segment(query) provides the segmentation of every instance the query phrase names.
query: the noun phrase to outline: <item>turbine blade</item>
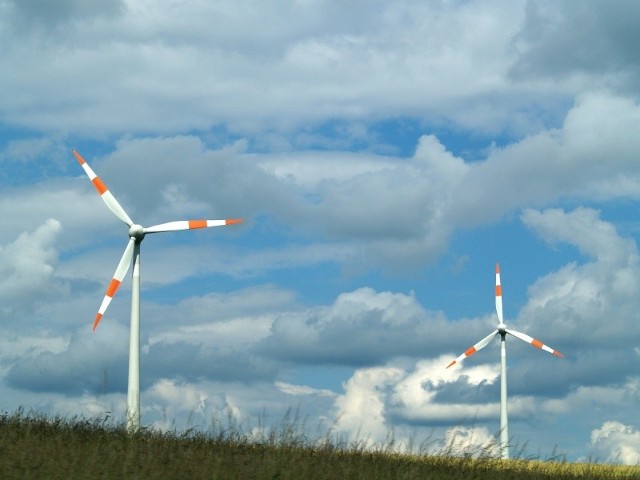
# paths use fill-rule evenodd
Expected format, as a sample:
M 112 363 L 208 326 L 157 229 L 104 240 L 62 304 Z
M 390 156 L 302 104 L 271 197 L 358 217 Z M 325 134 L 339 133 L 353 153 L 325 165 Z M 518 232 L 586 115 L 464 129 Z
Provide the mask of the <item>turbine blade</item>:
M 500 277 L 500 268 L 498 263 L 496 263 L 496 277 L 495 296 L 495 300 L 496 310 L 498 318 L 500 324 L 504 323 L 503 320 L 503 316 L 502 293 Z
M 121 284 L 123 279 L 127 272 L 130 266 L 133 254 L 133 250 L 135 242 L 135 238 L 131 237 L 128 243 L 117 267 L 114 275 L 108 287 L 93 324 L 93 330 L 95 331 L 106 310 Z
M 560 352 L 551 348 L 540 341 L 526 334 L 510 329 L 506 329 L 506 332 L 525 342 L 530 344 L 537 348 L 544 350 L 554 355 L 562 358 L 564 355 Z
M 99 194 L 107 206 L 118 218 L 129 226 L 133 225 L 133 222 L 122 207 L 99 177 L 95 173 L 81 155 L 73 149 L 72 152 L 82 167 Z
M 489 344 L 496 334 L 499 334 L 497 329 L 490 334 L 471 347 L 459 356 L 449 364 L 446 368 L 448 368 L 468 357 L 469 357 Z
M 172 231 L 177 231 L 195 229 L 215 227 L 241 223 L 243 219 L 227 219 L 223 220 L 191 220 L 170 222 L 145 228 L 143 233 L 154 233 Z

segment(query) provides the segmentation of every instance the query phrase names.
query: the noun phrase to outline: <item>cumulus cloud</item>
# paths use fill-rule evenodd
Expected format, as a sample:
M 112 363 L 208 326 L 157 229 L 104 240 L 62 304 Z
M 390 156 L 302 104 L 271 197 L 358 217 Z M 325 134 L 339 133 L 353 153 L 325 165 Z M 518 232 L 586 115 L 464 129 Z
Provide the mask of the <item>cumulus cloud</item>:
M 551 244 L 564 243 L 571 245 L 582 253 L 584 260 L 569 263 L 537 279 L 528 289 L 528 298 L 510 326 L 540 339 L 566 355 L 565 359 L 557 359 L 515 341 L 510 342 L 511 360 L 509 390 L 515 394 L 554 398 L 563 397 L 575 388 L 590 386 L 623 384 L 637 369 L 636 357 L 630 355 L 637 342 L 631 333 L 638 320 L 640 284 L 640 275 L 637 246 L 633 239 L 620 235 L 612 224 L 600 218 L 599 212 L 588 208 L 577 208 L 569 212 L 555 208 L 541 211 L 528 209 L 523 212 L 521 219 L 532 231 Z M 553 363 L 554 374 L 543 378 L 540 374 L 541 361 L 545 365 Z
M 129 327 L 114 323 L 102 327 L 97 334 L 91 331 L 88 325 L 73 332 L 63 348 L 52 350 L 51 345 L 44 351 L 31 351 L 12 362 L 8 368 L 5 380 L 9 386 L 32 392 L 52 392 L 70 395 L 90 394 L 94 395 L 125 391 L 127 382 L 128 341 Z
M 361 288 L 354 291 L 341 294 L 332 305 L 285 313 L 274 317 L 270 336 L 263 340 L 259 348 L 265 353 L 285 361 L 301 362 L 307 364 L 329 364 L 363 366 L 377 364 L 398 356 L 436 355 L 453 347 L 456 341 L 444 333 L 448 328 L 444 314 L 427 312 L 421 307 L 413 296 L 400 293 L 378 292 L 370 288 Z M 480 334 L 482 326 L 476 322 L 460 321 L 460 331 L 466 330 L 463 337 L 470 339 L 473 334 Z
M 181 417 L 187 416 L 190 423 L 187 427 L 192 427 L 199 424 L 200 428 L 208 427 L 213 418 L 228 414 L 238 417 L 239 413 L 237 407 L 229 403 L 224 394 L 212 395 L 206 389 L 199 385 L 167 379 L 160 379 L 149 388 L 145 393 L 148 404 L 144 409 L 148 413 L 155 413 L 156 420 L 151 426 L 163 430 L 171 430 L 176 428 L 176 421 Z
M 562 361 L 517 342 L 510 342 L 509 385 L 514 432 L 542 436 L 532 425 L 550 424 L 562 413 L 586 442 L 589 432 L 611 419 L 604 407 L 638 403 L 631 385 L 640 359 L 632 332 L 640 310 L 637 242 L 621 232 L 605 214 L 585 207 L 563 210 L 557 205 L 606 205 L 640 198 L 637 80 L 637 5 L 623 1 L 616 10 L 587 0 L 578 7 L 555 3 L 496 0 L 485 2 L 246 2 L 62 1 L 56 2 L 0 0 L 0 87 L 0 109 L 5 135 L 0 142 L 2 196 L 0 200 L 0 310 L 9 327 L 0 358 L 9 394 L 95 412 L 122 397 L 126 375 L 127 289 L 114 301 L 100 330 L 89 337 L 90 321 L 126 241 L 126 228 L 107 210 L 69 153 L 68 142 L 81 150 L 134 220 L 147 225 L 185 218 L 246 217 L 243 225 L 186 235 L 153 236 L 143 246 L 143 396 L 148 418 L 169 429 L 172 416 L 206 422 L 206 416 L 227 408 L 244 421 L 249 414 L 300 401 L 331 424 L 336 413 L 342 433 L 358 432 L 382 442 L 390 430 L 439 428 L 452 445 L 483 445 L 497 415 L 497 342 L 456 370 L 443 369 L 455 355 L 487 334 L 496 322 L 490 304 L 473 318 L 458 319 L 429 305 L 431 294 L 407 294 L 449 254 L 467 260 L 459 276 L 474 269 L 476 253 L 469 245 L 477 227 L 491 231 L 504 218 L 519 218 L 532 234 L 551 244 L 567 244 L 574 260 L 551 267 L 532 282 L 512 325 L 566 353 Z M 290 372 L 310 366 L 351 370 L 341 391 L 330 392 L 321 382 L 302 381 Z M 610 425 L 594 441 L 609 457 Z M 450 425 L 475 419 L 483 425 L 453 430 Z M 308 285 L 330 285 L 321 301 Z M 39 327 L 24 336 L 24 325 Z M 580 414 L 595 423 L 582 426 Z M 373 408 L 368 419 L 362 405 Z
M 124 4 L 123 0 L 108 0 L 104 1 L 94 0 L 78 1 L 80 0 L 63 0 L 53 3 L 40 0 L 23 0 L 25 1 L 7 0 L 8 10 L 16 15 L 20 21 L 20 26 L 37 27 L 43 27 L 50 29 L 70 20 L 79 19 L 88 20 L 93 17 L 106 15 L 111 16 L 116 14 L 121 11 Z
M 386 412 L 385 391 L 403 375 L 402 370 L 392 367 L 373 367 L 366 369 L 358 369 L 354 374 L 344 385 L 345 393 L 335 400 L 336 410 L 336 429 L 349 435 L 349 441 L 359 441 L 366 445 L 373 445 L 383 443 L 390 435 L 390 425 Z
M 630 99 L 608 94 L 586 94 L 577 101 L 560 128 L 547 130 L 509 145 L 490 149 L 484 160 L 472 162 L 449 152 L 434 135 L 425 135 L 420 139 L 413 156 L 405 158 L 365 154 L 342 154 L 338 152 L 324 152 L 322 156 L 305 152 L 261 155 L 248 151 L 246 145 L 236 144 L 216 150 L 208 149 L 196 136 L 122 141 L 117 151 L 108 157 L 100 169 L 132 211 L 131 215 L 143 217 L 147 223 L 165 221 L 168 215 L 180 216 L 195 212 L 259 218 L 262 214 L 282 224 L 284 234 L 293 225 L 317 246 L 317 252 L 325 243 L 335 249 L 337 261 L 373 268 L 382 262 L 386 269 L 398 270 L 431 261 L 444 252 L 453 232 L 493 222 L 523 207 L 552 204 L 560 200 L 596 197 L 604 200 L 640 197 L 640 181 L 635 164 L 635 153 L 640 147 L 632 133 L 640 124 L 640 108 Z M 127 198 L 141 189 L 149 193 L 143 198 Z M 183 169 L 177 158 L 189 158 L 189 169 Z
M 400 264 L 413 262 L 417 257 L 427 261 L 442 253 L 453 231 L 498 220 L 508 213 L 527 206 L 548 204 L 563 199 L 579 199 L 593 196 L 604 199 L 640 198 L 640 178 L 636 169 L 635 153 L 640 147 L 631 132 L 640 126 L 640 107 L 630 99 L 604 94 L 590 94 L 579 99 L 567 115 L 561 128 L 541 132 L 504 147 L 490 149 L 484 161 L 470 162 L 449 152 L 435 136 L 425 136 L 421 138 L 413 157 L 344 178 L 322 181 L 312 192 L 316 202 L 310 209 L 313 217 L 330 234 L 368 241 L 373 258 L 386 259 Z
M 591 446 L 596 457 L 607 462 L 616 463 L 620 463 L 628 465 L 636 465 L 640 463 L 640 432 L 632 426 L 615 421 L 607 421 L 599 428 L 592 431 L 591 436 Z
M 475 427 L 457 426 L 447 430 L 440 451 L 454 456 L 477 457 L 487 457 L 498 458 L 500 454 L 500 446 L 495 435 L 491 434 L 486 427 Z
M 327 118 L 401 115 L 441 117 L 465 125 L 493 131 L 508 128 L 505 115 L 531 102 L 526 96 L 518 96 L 504 77 L 510 65 L 511 38 L 524 18 L 522 3 L 496 0 L 485 6 L 466 4 L 385 2 L 367 6 L 340 2 L 283 2 L 268 6 L 260 2 L 247 2 L 241 9 L 233 2 L 175 4 L 148 2 L 82 2 L 67 0 L 51 5 L 41 2 L 5 2 L 6 22 L 0 32 L 7 46 L 2 62 L 17 67 L 0 77 L 0 84 L 8 91 L 25 92 L 4 101 L 11 123 L 53 130 L 81 130 L 90 135 L 111 132 L 184 131 L 207 128 L 224 123 L 236 131 L 255 131 L 259 127 L 276 130 L 291 130 L 294 126 L 313 123 Z M 25 72 L 36 64 L 47 74 L 40 79 Z M 38 109 L 24 108 L 34 105 L 27 97 L 38 93 Z M 12 29 L 12 22 L 24 25 L 21 30 Z M 39 95 L 46 84 L 47 98 Z M 8 42 L 18 34 L 21 42 Z
M 552 244 L 561 242 L 573 244 L 585 255 L 602 263 L 607 267 L 620 265 L 629 262 L 636 263 L 638 254 L 636 245 L 632 238 L 621 238 L 617 232 L 614 225 L 600 219 L 598 211 L 589 208 L 579 207 L 568 213 L 561 209 L 549 209 L 542 211 L 538 211 L 530 209 L 525 210 L 522 216 L 523 222 L 547 242 Z
M 0 83 L 6 91 L 23 92 L 4 99 L 6 118 L 12 124 L 63 132 L 72 130 L 100 136 L 106 133 L 188 132 L 224 125 L 235 132 L 258 133 L 265 139 L 302 128 L 314 130 L 328 118 L 346 120 L 359 124 L 366 118 L 418 118 L 432 125 L 453 125 L 478 132 L 538 132 L 549 119 L 557 123 L 577 92 L 604 86 L 624 95 L 637 75 L 628 45 L 633 45 L 635 5 L 627 1 L 614 13 L 592 1 L 579 8 L 497 0 L 478 5 L 433 1 L 416 4 L 396 1 L 364 6 L 339 2 L 281 2 L 277 6 L 248 1 L 241 9 L 233 2 L 191 2 L 187 4 L 112 1 L 2 2 L 5 21 L 0 24 L 0 35 L 8 48 L 3 51 L 3 63 L 15 66 L 0 74 Z M 581 83 L 564 79 L 573 75 L 587 77 Z M 552 85 L 535 81 L 546 75 L 554 80 Z M 39 76 L 28 73 L 36 68 L 48 74 Z
M 586 208 L 578 208 L 569 213 L 556 208 L 543 211 L 526 210 L 522 217 L 524 223 L 549 242 L 566 242 L 576 247 L 591 260 L 582 265 L 570 264 L 538 280 L 529 289 L 530 298 L 520 314 L 520 320 L 525 325 L 554 332 L 559 339 L 570 345 L 579 343 L 583 347 L 602 347 L 610 339 L 616 338 L 616 350 L 628 342 L 627 330 L 637 318 L 638 296 L 640 289 L 640 266 L 637 246 L 633 239 L 621 237 L 611 223 L 601 220 L 597 211 Z
M 195 385 L 205 382 L 275 382 L 270 398 L 284 395 L 295 403 L 300 396 L 333 401 L 332 414 L 323 403 L 324 418 L 335 418 L 337 431 L 383 443 L 392 428 L 403 426 L 402 437 L 410 438 L 409 429 L 439 427 L 476 422 L 498 421 L 498 352 L 492 345 L 459 368 L 445 369 L 446 364 L 462 350 L 485 335 L 496 319 L 482 317 L 452 321 L 443 314 L 425 310 L 412 295 L 362 288 L 341 294 L 331 304 L 312 307 L 301 306 L 292 292 L 265 285 L 225 294 L 211 294 L 187 299 L 174 306 L 149 304 L 150 321 L 143 356 L 143 389 L 156 389 L 168 382 Z M 581 249 L 587 257 L 585 264 L 570 264 L 538 280 L 530 289 L 528 301 L 516 317 L 514 327 L 536 336 L 545 331 L 544 340 L 568 354 L 562 361 L 526 346 L 511 341 L 510 384 L 510 413 L 514 422 L 538 415 L 550 419 L 563 410 L 559 403 L 575 401 L 567 394 L 576 386 L 601 385 L 605 377 L 609 383 L 621 382 L 634 371 L 634 363 L 623 361 L 624 350 L 603 348 L 594 332 L 606 332 L 616 342 L 624 341 L 628 316 L 614 314 L 629 302 L 602 301 L 613 320 L 601 328 L 598 311 L 589 317 L 581 304 L 595 297 L 621 296 L 629 301 L 637 295 L 632 279 L 638 277 L 636 244 L 621 235 L 593 209 L 580 208 L 567 212 L 557 209 L 524 211 L 522 221 L 548 242 L 566 242 Z M 67 348 L 33 353 L 11 367 L 7 379 L 12 387 L 35 391 L 100 391 L 104 384 L 104 370 L 108 371 L 109 390 L 124 391 L 127 334 L 115 335 L 123 348 L 119 355 L 104 347 L 115 339 L 101 331 L 87 343 L 77 334 Z M 356 366 L 356 371 L 344 384 L 344 392 L 331 395 L 327 390 L 279 381 L 291 365 L 320 364 Z M 589 324 L 589 329 L 568 329 L 551 308 Z M 590 348 L 590 354 L 574 362 L 570 339 L 579 336 L 582 350 Z M 68 370 L 78 363 L 87 367 L 80 371 L 75 367 L 74 383 L 69 383 Z M 611 278 L 628 268 L 628 279 L 617 283 Z M 374 405 L 375 415 L 363 415 L 362 404 Z M 125 331 L 126 327 L 115 322 L 104 327 Z M 553 368 L 554 375 L 543 375 L 540 368 Z M 157 415 L 164 407 L 154 407 L 149 415 Z M 438 334 L 455 328 L 459 335 Z M 182 419 L 194 406 L 179 411 Z M 583 289 L 585 298 L 571 301 Z
M 228 294 L 212 294 L 202 297 L 191 297 L 176 305 L 157 304 L 144 302 L 142 323 L 141 380 L 143 390 L 162 379 L 252 381 L 273 379 L 276 373 L 276 362 L 253 352 L 256 344 L 269 335 L 272 318 L 283 309 L 295 309 L 295 302 L 290 292 L 269 286 L 251 288 Z M 11 386 L 38 392 L 122 392 L 126 388 L 129 328 L 129 300 L 124 293 L 95 332 L 90 329 L 90 312 L 95 312 L 101 296 L 96 295 L 94 301 L 83 300 L 83 304 L 92 305 L 84 322 L 76 314 L 58 335 L 70 337 L 61 345 L 52 338 L 37 349 L 37 340 L 32 339 L 31 348 L 24 350 L 18 359 L 13 358 L 8 370 L 7 381 Z M 103 372 L 109 377 L 105 384 Z M 79 307 L 76 302 L 71 308 Z M 70 327 L 73 333 L 67 334 Z
M 55 272 L 58 261 L 58 253 L 54 246 L 56 239 L 62 228 L 61 223 L 54 219 L 50 219 L 32 232 L 23 232 L 12 243 L 0 247 L 0 301 L 2 305 L 0 311 L 5 315 L 11 316 L 19 312 L 32 311 L 36 305 L 64 292 L 64 283 L 55 277 Z
M 343 384 L 344 392 L 337 395 L 334 402 L 336 431 L 346 433 L 351 441 L 360 441 L 369 446 L 393 443 L 398 450 L 414 448 L 419 444 L 421 449 L 436 454 L 470 455 L 477 456 L 498 456 L 498 445 L 495 434 L 489 432 L 499 432 L 499 390 L 494 391 L 493 398 L 485 398 L 481 395 L 471 398 L 462 394 L 455 398 L 439 398 L 440 393 L 451 387 L 462 381 L 467 383 L 467 389 L 481 389 L 484 384 L 499 384 L 499 366 L 472 366 L 463 371 L 447 370 L 443 367 L 445 356 L 432 360 L 422 360 L 415 362 L 392 362 L 382 366 L 357 369 L 351 377 Z M 532 398 L 514 396 L 510 401 L 511 418 L 515 421 L 530 417 L 537 411 L 549 411 L 549 406 L 537 403 Z M 430 438 L 436 429 L 443 435 L 439 438 Z M 494 427 L 481 425 L 485 423 L 494 424 Z
M 357 369 L 351 377 L 343 384 L 344 392 L 337 397 L 335 401 L 337 428 L 368 439 L 373 442 L 383 442 L 388 438 L 392 425 L 410 427 L 403 429 L 405 433 L 420 426 L 433 426 L 480 422 L 498 418 L 498 395 L 489 400 L 481 398 L 466 401 L 462 395 L 455 400 L 451 399 L 437 400 L 438 393 L 462 379 L 476 389 L 488 381 L 494 383 L 498 375 L 499 368 L 483 366 L 469 368 L 463 372 L 444 369 L 445 356 L 436 359 L 405 363 L 392 362 L 382 366 Z
M 240 274 L 255 273 L 313 262 L 333 262 L 356 271 L 381 268 L 398 273 L 431 262 L 447 251 L 452 235 L 459 230 L 492 223 L 521 208 L 549 205 L 561 200 L 594 197 L 604 200 L 640 197 L 640 178 L 635 167 L 635 153 L 640 147 L 631 131 L 640 127 L 640 108 L 630 99 L 609 94 L 586 94 L 575 103 L 560 128 L 547 130 L 502 147 L 489 148 L 484 159 L 472 161 L 450 152 L 437 137 L 428 134 L 420 138 L 413 155 L 407 158 L 360 153 L 325 152 L 321 155 L 308 152 L 255 153 L 242 141 L 211 149 L 196 135 L 121 140 L 113 153 L 90 161 L 134 220 L 147 225 L 190 217 L 246 217 L 247 225 L 207 233 L 207 238 L 236 239 L 236 231 L 260 233 L 265 221 L 279 225 L 279 234 L 288 241 L 286 254 L 268 249 L 226 267 L 227 262 L 209 251 L 207 264 Z M 107 232 L 115 236 L 118 223 L 101 204 L 84 178 L 83 184 L 79 173 L 77 186 L 61 185 L 54 192 L 15 192 L 26 197 L 23 203 L 4 201 L 10 219 L 29 208 L 42 209 L 72 225 L 69 235 L 81 245 Z M 175 262 L 193 272 L 195 249 L 190 261 Z M 89 236 L 74 234 L 79 225 L 90 229 Z M 94 195 L 93 201 L 81 201 L 86 196 Z
M 524 26 L 514 38 L 518 56 L 511 69 L 511 75 L 515 78 L 535 78 L 555 81 L 572 80 L 579 84 L 587 82 L 622 89 L 631 89 L 638 74 L 637 63 L 637 53 L 631 47 L 637 39 L 636 19 L 639 13 L 638 4 L 632 1 L 621 1 L 614 10 L 596 1 L 586 1 L 578 6 L 555 2 L 527 2 Z
M 459 423 L 469 423 L 496 418 L 498 413 L 499 391 L 496 387 L 499 385 L 499 363 L 494 361 L 487 365 L 469 365 L 462 369 L 444 369 L 450 357 L 440 356 L 433 360 L 420 360 L 407 372 L 402 380 L 395 384 L 390 402 L 393 407 L 393 412 L 397 419 L 413 425 L 430 425 Z
M 629 334 L 637 317 L 638 273 L 637 247 L 634 241 L 619 234 L 612 224 L 601 219 L 597 211 L 585 207 L 568 212 L 559 209 L 527 210 L 522 215 L 523 222 L 548 242 L 566 242 L 580 250 L 586 258 L 584 264 L 572 263 L 541 278 L 530 287 L 528 300 L 515 318 L 514 327 L 537 336 L 543 336 L 545 341 L 564 351 L 568 357 L 560 360 L 513 341 L 509 372 L 510 412 L 513 421 L 529 419 L 533 416 L 548 421 L 560 412 L 566 416 L 573 406 L 579 413 L 594 403 L 609 404 L 612 400 L 621 409 L 638 394 L 629 379 L 637 371 L 637 357 L 630 353 L 636 341 Z M 345 385 L 345 399 L 335 404 L 342 407 L 341 412 L 351 412 L 347 407 L 369 398 L 377 407 L 369 425 L 378 441 L 383 441 L 390 425 L 433 426 L 477 421 L 483 422 L 498 418 L 498 353 L 491 345 L 483 353 L 486 358 L 477 355 L 454 372 L 443 369 L 450 357 L 419 361 L 413 367 L 390 362 L 385 368 L 375 367 L 360 369 Z M 304 326 L 322 325 L 299 337 L 328 345 L 336 345 L 323 335 L 330 316 L 324 311 L 322 317 Z M 355 407 L 348 418 L 362 422 Z M 376 322 L 368 321 L 361 329 L 376 329 Z M 543 375 L 541 368 L 553 368 L 553 375 Z M 354 292 L 354 298 L 364 299 L 365 291 Z M 408 331 L 415 333 L 418 329 L 407 324 Z M 294 328 L 289 333 L 294 337 L 299 334 Z M 435 352 L 424 349 L 425 357 Z M 625 384 L 624 394 L 618 389 Z M 583 392 L 576 397 L 570 392 Z M 405 347 L 405 354 L 412 352 Z
M 275 382 L 275 386 L 283 392 L 289 394 L 289 395 L 300 396 L 317 395 L 329 397 L 335 397 L 335 392 L 327 389 L 316 389 L 308 386 L 302 385 L 295 385 L 284 382 L 278 382 Z

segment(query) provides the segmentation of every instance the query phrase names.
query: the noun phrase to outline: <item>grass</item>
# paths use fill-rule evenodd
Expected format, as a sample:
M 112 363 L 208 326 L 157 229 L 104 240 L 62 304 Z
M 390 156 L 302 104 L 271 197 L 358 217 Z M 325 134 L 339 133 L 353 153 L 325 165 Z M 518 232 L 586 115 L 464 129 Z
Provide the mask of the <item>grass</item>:
M 245 435 L 234 425 L 223 429 L 220 423 L 208 433 L 192 431 L 173 433 L 144 430 L 134 435 L 127 434 L 123 425 L 115 425 L 105 420 L 48 418 L 43 415 L 18 413 L 0 415 L 0 479 L 68 478 L 115 479 L 305 479 L 520 479 L 640 479 L 640 467 L 633 467 L 526 460 L 503 461 L 487 458 L 456 457 L 444 454 L 435 455 L 394 453 L 391 448 L 365 449 L 362 443 L 333 442 L 328 437 L 312 442 L 296 431 L 295 420 L 271 429 L 264 429 L 262 434 Z

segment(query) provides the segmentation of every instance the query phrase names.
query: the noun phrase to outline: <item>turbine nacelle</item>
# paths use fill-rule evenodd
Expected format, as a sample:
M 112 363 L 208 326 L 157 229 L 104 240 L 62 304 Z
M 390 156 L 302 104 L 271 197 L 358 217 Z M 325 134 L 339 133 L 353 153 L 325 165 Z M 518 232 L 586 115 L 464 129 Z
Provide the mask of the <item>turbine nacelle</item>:
M 135 239 L 136 242 L 139 243 L 142 241 L 145 235 L 145 231 L 144 227 L 138 224 L 134 224 L 130 226 L 128 233 L 129 237 Z

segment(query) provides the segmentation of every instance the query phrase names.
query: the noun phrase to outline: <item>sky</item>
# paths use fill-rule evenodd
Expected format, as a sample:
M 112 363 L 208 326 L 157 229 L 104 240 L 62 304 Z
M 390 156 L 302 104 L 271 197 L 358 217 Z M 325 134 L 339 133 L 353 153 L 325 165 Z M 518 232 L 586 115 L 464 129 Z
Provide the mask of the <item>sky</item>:
M 142 245 L 141 394 L 142 424 L 153 428 L 210 430 L 216 421 L 232 420 L 254 434 L 296 411 L 309 431 L 367 444 L 423 445 L 422 450 L 491 451 L 499 430 L 499 341 L 448 370 L 446 364 L 495 329 L 494 264 L 501 263 L 505 323 L 565 353 L 561 360 L 511 337 L 507 338 L 511 456 L 634 464 L 640 463 L 640 220 L 640 52 L 640 5 L 636 2 L 561 1 L 363 0 L 188 1 L 174 0 L 0 0 L 0 409 L 10 412 L 20 408 L 56 415 L 125 418 L 131 280 L 127 277 L 95 333 L 92 322 L 128 239 L 127 228 L 104 205 L 70 151 L 78 149 L 135 222 L 148 226 L 175 220 L 244 218 L 241 225 L 149 236 Z

